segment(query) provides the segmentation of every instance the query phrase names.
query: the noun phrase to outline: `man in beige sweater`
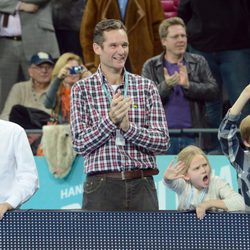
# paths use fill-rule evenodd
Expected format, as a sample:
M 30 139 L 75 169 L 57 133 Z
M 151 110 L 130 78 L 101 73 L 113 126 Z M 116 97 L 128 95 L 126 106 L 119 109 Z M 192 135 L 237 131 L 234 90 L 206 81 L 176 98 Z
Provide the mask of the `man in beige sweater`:
M 9 116 L 12 108 L 16 105 L 22 105 L 22 106 L 34 108 L 50 113 L 50 110 L 45 108 L 43 104 L 44 97 L 48 87 L 50 83 L 52 70 L 53 68 L 54 62 L 52 58 L 48 53 L 43 52 L 39 52 L 31 57 L 30 64 L 28 71 L 30 78 L 30 80 L 23 82 L 21 82 L 14 84 L 9 93 L 8 97 L 6 101 L 3 109 L 1 113 L 0 118 L 5 120 L 9 120 Z

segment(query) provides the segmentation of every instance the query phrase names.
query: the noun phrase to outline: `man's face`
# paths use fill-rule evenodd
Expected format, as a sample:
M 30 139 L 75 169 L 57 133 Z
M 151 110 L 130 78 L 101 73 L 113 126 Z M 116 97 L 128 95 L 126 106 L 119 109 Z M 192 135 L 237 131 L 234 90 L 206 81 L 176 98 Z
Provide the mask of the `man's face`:
M 101 47 L 99 44 L 94 43 L 93 47 L 96 54 L 100 56 L 100 60 L 101 64 L 103 70 L 108 69 L 106 70 L 111 70 L 115 72 L 121 71 L 124 68 L 126 60 L 128 55 L 129 47 L 128 39 L 127 35 L 125 31 L 121 29 L 118 30 L 104 31 L 104 41 Z
M 168 28 L 168 33 L 167 37 L 162 39 L 162 45 L 164 45 L 166 49 L 166 52 L 175 56 L 179 56 L 184 54 L 186 50 L 187 46 L 187 39 L 186 32 L 183 26 L 179 25 L 173 25 Z
M 29 68 L 29 74 L 32 79 L 38 83 L 43 84 L 48 84 L 50 82 L 51 78 L 52 71 L 54 66 L 48 63 L 43 63 L 39 65 L 31 65 Z

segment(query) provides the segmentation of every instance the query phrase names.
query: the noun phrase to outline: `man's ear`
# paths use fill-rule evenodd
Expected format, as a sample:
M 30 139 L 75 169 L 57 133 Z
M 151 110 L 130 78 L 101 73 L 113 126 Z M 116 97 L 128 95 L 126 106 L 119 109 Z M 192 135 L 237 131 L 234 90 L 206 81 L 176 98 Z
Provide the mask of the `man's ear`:
M 98 43 L 93 43 L 93 49 L 95 53 L 95 54 L 100 55 L 100 51 L 101 49 L 100 45 L 96 44 Z

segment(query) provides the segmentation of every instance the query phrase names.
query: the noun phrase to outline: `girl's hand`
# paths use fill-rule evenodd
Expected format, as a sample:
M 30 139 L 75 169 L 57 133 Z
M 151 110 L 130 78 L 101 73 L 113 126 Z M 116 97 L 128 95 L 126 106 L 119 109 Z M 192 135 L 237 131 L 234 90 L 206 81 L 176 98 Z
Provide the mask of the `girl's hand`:
M 184 171 L 185 165 L 183 162 L 179 161 L 174 165 L 173 166 L 174 160 L 172 160 L 169 165 L 164 174 L 164 179 L 167 180 L 171 180 L 180 178 L 184 178 L 184 174 L 182 174 L 183 169 Z
M 207 202 L 202 202 L 204 203 L 200 203 L 196 208 L 196 214 L 198 219 L 202 220 L 205 216 L 206 215 L 206 211 L 208 208 L 207 206 Z

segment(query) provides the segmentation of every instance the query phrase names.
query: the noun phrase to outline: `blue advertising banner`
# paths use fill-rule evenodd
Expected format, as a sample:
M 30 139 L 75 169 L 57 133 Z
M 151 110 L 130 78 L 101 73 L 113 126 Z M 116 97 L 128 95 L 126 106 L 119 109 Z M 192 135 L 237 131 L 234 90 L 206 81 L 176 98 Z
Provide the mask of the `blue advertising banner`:
M 77 157 L 75 160 L 70 173 L 65 179 L 57 179 L 49 172 L 47 162 L 44 157 L 35 157 L 35 159 L 39 175 L 40 187 L 34 196 L 28 201 L 22 205 L 21 209 L 81 209 L 83 188 L 83 183 L 85 178 L 84 169 L 84 161 L 82 157 Z M 160 173 L 156 176 L 154 178 L 157 189 L 159 202 L 159 208 L 162 210 L 176 210 L 178 201 L 176 195 L 163 184 L 162 180 L 165 170 L 170 162 L 175 156 L 171 156 L 157 156 L 157 162 Z M 225 156 L 208 156 L 210 162 L 213 170 L 213 174 L 222 177 L 227 180 L 234 190 L 238 190 L 236 172 Z

